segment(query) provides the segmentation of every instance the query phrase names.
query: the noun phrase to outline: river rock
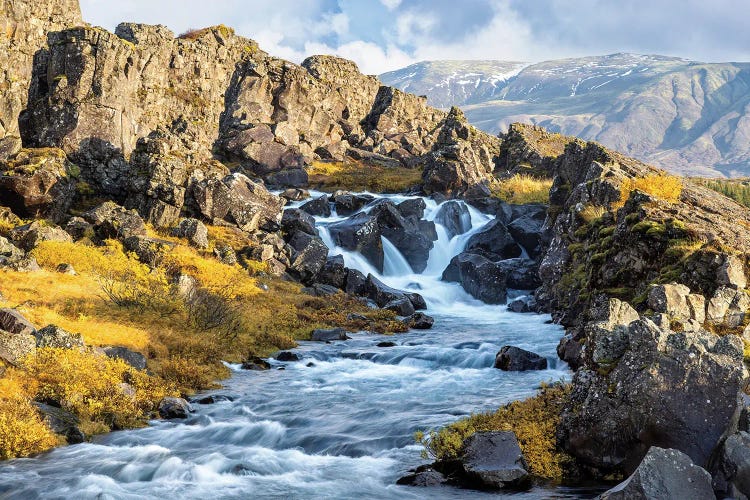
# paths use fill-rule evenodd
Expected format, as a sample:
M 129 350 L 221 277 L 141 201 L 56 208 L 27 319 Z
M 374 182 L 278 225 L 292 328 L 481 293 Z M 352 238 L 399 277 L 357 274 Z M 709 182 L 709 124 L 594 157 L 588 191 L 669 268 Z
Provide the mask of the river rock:
M 398 315 L 404 317 L 409 316 L 415 313 L 415 310 L 413 305 L 409 298 L 404 295 L 399 298 L 396 298 L 390 301 L 383 306 L 383 309 L 389 310 L 394 312 Z
M 497 353 L 494 365 L 495 368 L 505 371 L 518 371 L 541 370 L 547 369 L 548 365 L 547 359 L 535 353 L 513 346 L 505 346 Z
M 536 301 L 533 296 L 526 296 L 513 300 L 508 306 L 508 310 L 517 313 L 529 313 L 536 312 L 536 308 L 537 306 Z
M 409 318 L 404 319 L 404 323 L 410 328 L 420 330 L 424 330 L 431 329 L 434 324 L 434 318 L 423 313 L 417 312 L 408 317 Z
M 515 241 L 506 227 L 506 226 L 496 219 L 487 224 L 483 229 L 471 236 L 466 246 L 466 252 L 476 253 L 481 254 L 490 260 L 495 261 L 520 257 L 522 253 L 521 247 Z
M 309 201 L 301 206 L 299 209 L 309 214 L 314 216 L 329 217 L 331 216 L 331 209 L 328 195 L 323 195 L 313 200 Z
M 53 348 L 66 349 L 81 348 L 85 346 L 81 335 L 71 333 L 55 325 L 49 325 L 37 331 L 35 335 L 36 339 L 36 346 L 39 348 Z
M 418 311 L 427 309 L 427 304 L 423 296 L 418 293 L 414 292 L 403 292 L 408 297 L 415 309 Z
M 298 230 L 292 236 L 289 240 L 289 244 L 293 250 L 291 257 L 291 265 L 288 270 L 289 273 L 300 281 L 305 284 L 311 284 L 315 279 L 318 274 L 323 268 L 327 260 L 328 248 L 320 237 L 313 236 Z
M 118 359 L 123 361 L 134 369 L 141 371 L 146 370 L 147 364 L 146 358 L 143 354 L 121 346 L 113 346 L 109 347 L 105 347 L 103 351 L 106 356 L 113 359 Z
M 335 328 L 331 329 L 318 329 L 314 330 L 311 334 L 311 341 L 329 342 L 334 341 L 345 340 L 349 339 L 348 335 L 346 330 L 342 328 Z
M 336 211 L 339 216 L 349 216 L 356 213 L 369 203 L 373 201 L 374 197 L 370 195 L 359 195 L 346 192 L 335 193 L 333 197 Z
M 347 280 L 348 268 L 345 267 L 343 256 L 337 255 L 332 257 L 328 257 L 324 266 L 323 266 L 316 279 L 320 283 L 331 286 L 341 290 L 345 289 Z
M 432 487 L 445 485 L 448 481 L 443 474 L 437 471 L 430 466 L 426 465 L 425 466 L 421 466 L 409 474 L 397 480 L 396 484 L 401 485 L 417 487 Z
M 507 296 L 507 272 L 503 266 L 492 262 L 483 256 L 469 253 L 461 253 L 453 258 L 441 276 L 444 281 L 460 283 L 464 289 L 475 298 L 489 304 L 502 304 L 506 302 Z
M 381 238 L 381 231 L 376 217 L 362 213 L 353 216 L 346 220 L 329 225 L 329 230 L 331 237 L 336 245 L 346 250 L 359 252 L 366 258 L 382 273 L 384 256 Z
M 281 222 L 281 227 L 284 232 L 288 234 L 291 234 L 298 230 L 317 237 L 317 231 L 315 227 L 315 218 L 307 212 L 300 209 L 286 209 L 283 214 Z
M 411 306 L 411 312 L 405 315 L 407 316 L 414 313 L 414 303 L 409 297 L 406 293 L 388 286 L 370 274 L 367 278 L 365 285 L 365 292 L 366 296 L 375 302 L 378 307 L 386 307 L 387 304 L 405 299 L 410 305 L 403 304 L 406 307 Z M 422 297 L 417 294 L 412 294 L 420 298 Z M 414 300 L 420 305 L 418 300 Z
M 665 500 L 678 499 L 712 500 L 716 498 L 711 485 L 711 476 L 707 471 L 693 463 L 689 456 L 677 450 L 651 447 L 636 471 L 628 479 L 601 495 L 601 500 Z
M 267 361 L 259 357 L 255 356 L 252 356 L 242 362 L 241 367 L 243 370 L 256 371 L 263 371 L 270 370 L 271 366 Z
M 477 432 L 464 441 L 459 459 L 469 486 L 483 488 L 500 489 L 510 487 L 521 487 L 528 483 L 529 479 L 526 463 L 514 432 L 509 431 L 501 432 Z
M 470 213 L 465 204 L 452 200 L 441 205 L 436 214 L 434 219 L 435 223 L 441 224 L 445 228 L 449 238 L 466 233 L 470 230 L 472 226 Z
M 410 198 L 398 204 L 397 208 L 399 212 L 405 218 L 410 218 L 418 220 L 423 218 L 426 207 L 424 199 L 420 198 Z
M 544 225 L 546 217 L 546 211 L 542 212 L 537 211 L 524 215 L 512 221 L 507 227 L 510 234 L 526 251 L 531 258 L 536 258 L 542 254 L 545 243 L 545 235 L 546 231 Z
M 275 359 L 282 362 L 295 362 L 300 360 L 299 356 L 295 353 L 287 351 L 283 351 L 276 354 Z
M 289 188 L 282 192 L 279 196 L 284 199 L 291 202 L 297 201 L 301 201 L 310 197 L 310 194 L 307 190 L 299 188 Z
M 184 398 L 170 397 L 166 397 L 159 403 L 158 410 L 160 416 L 164 419 L 186 419 L 192 411 L 190 404 Z
M 65 437 L 67 444 L 76 444 L 85 442 L 86 437 L 79 427 L 81 421 L 75 415 L 61 408 L 54 407 L 43 403 L 35 402 L 34 404 L 41 415 L 44 422 L 54 433 Z
M 507 272 L 506 286 L 509 288 L 517 290 L 534 290 L 542 284 L 539 275 L 539 265 L 537 261 L 523 258 L 517 258 L 513 259 L 507 259 L 496 263 Z
M 365 296 L 367 292 L 367 277 L 359 271 L 355 269 L 347 269 L 347 274 L 345 292 L 352 295 L 359 296 Z

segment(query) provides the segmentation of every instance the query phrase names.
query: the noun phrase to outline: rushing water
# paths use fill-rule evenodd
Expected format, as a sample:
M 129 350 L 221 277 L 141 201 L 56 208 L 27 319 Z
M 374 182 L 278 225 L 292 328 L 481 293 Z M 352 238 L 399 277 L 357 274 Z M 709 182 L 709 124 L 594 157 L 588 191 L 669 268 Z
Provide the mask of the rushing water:
M 285 364 L 271 360 L 275 369 L 264 372 L 245 372 L 232 365 L 234 375 L 218 393 L 231 396 L 234 400 L 195 406 L 197 411 L 186 421 L 155 421 L 149 428 L 112 433 L 90 443 L 60 448 L 36 458 L 7 462 L 0 467 L 0 498 L 20 499 L 265 498 L 480 498 L 491 494 L 450 488 L 419 489 L 394 485 L 396 480 L 410 469 L 425 462 L 413 438 L 414 431 L 440 427 L 470 413 L 494 409 L 504 403 L 532 395 L 540 383 L 567 378 L 567 367 L 555 357 L 555 347 L 563 330 L 548 323 L 548 316 L 509 313 L 504 306 L 488 306 L 470 297 L 458 285 L 441 282 L 438 278 L 452 257 L 461 251 L 470 235 L 491 219 L 471 208 L 472 231 L 449 240 L 443 226 L 437 227 L 439 237 L 424 273 L 414 275 L 404 257 L 385 239 L 385 273 L 381 277 L 362 256 L 334 248 L 326 227 L 342 217 L 318 218 L 320 234 L 335 254 L 343 254 L 347 266 L 375 274 L 392 287 L 419 290 L 436 320 L 434 329 L 388 337 L 363 333 L 352 335 L 352 340 L 330 344 L 304 343 L 296 350 L 303 361 Z M 548 358 L 550 370 L 519 373 L 503 372 L 492 367 L 496 351 L 508 344 L 530 349 Z M 541 498 L 578 498 L 585 491 L 538 488 L 511 496 Z M 439 206 L 427 199 L 426 219 L 433 219 Z M 376 347 L 385 340 L 397 343 L 396 347 Z M 395 203 L 407 198 L 394 196 Z

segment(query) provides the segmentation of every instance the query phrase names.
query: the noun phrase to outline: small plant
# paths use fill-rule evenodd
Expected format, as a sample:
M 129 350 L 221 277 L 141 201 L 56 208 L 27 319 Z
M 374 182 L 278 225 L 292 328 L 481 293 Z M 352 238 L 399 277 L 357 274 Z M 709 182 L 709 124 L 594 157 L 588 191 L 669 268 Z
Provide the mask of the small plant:
M 509 203 L 516 204 L 541 203 L 549 203 L 549 192 L 552 186 L 552 179 L 541 179 L 524 174 L 517 174 L 509 178 L 499 181 L 491 187 L 493 194 L 500 199 Z
M 621 196 L 619 202 L 615 204 L 615 208 L 623 207 L 633 191 L 638 190 L 670 203 L 674 203 L 678 201 L 682 192 L 683 186 L 683 182 L 681 178 L 664 173 L 650 174 L 643 177 L 629 178 L 624 180 L 620 188 Z
M 601 206 L 590 204 L 584 207 L 578 214 L 581 219 L 588 224 L 600 219 L 607 213 L 607 209 Z

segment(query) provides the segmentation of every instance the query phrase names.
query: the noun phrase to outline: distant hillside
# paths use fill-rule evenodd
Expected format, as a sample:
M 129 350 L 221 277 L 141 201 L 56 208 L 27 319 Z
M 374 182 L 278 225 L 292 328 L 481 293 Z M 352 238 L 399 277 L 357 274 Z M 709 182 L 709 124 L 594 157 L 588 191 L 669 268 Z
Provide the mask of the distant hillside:
M 455 104 L 463 106 L 469 121 L 492 134 L 505 130 L 510 122 L 519 121 L 541 125 L 553 131 L 593 140 L 653 164 L 679 173 L 704 176 L 745 176 L 750 174 L 750 63 L 707 64 L 669 57 L 626 54 L 551 61 L 525 66 L 519 63 L 491 61 L 442 61 L 418 64 L 380 76 L 384 82 L 415 93 L 426 93 L 433 105 L 445 107 Z

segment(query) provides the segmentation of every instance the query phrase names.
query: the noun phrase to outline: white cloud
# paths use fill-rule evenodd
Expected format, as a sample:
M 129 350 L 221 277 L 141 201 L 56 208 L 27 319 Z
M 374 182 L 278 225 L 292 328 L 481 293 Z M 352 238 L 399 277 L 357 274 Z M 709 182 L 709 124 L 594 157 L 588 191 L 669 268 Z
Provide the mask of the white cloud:
M 380 0 L 381 3 L 389 10 L 393 10 L 397 8 L 401 5 L 402 1 L 403 0 Z

